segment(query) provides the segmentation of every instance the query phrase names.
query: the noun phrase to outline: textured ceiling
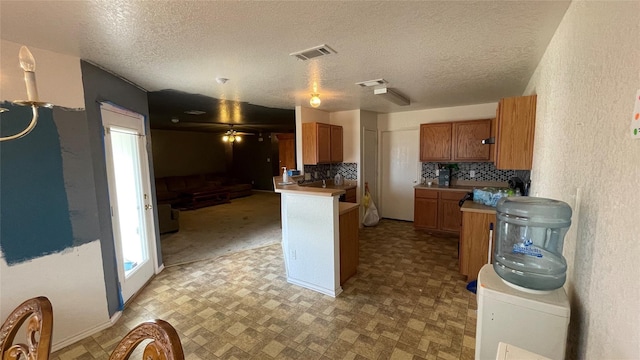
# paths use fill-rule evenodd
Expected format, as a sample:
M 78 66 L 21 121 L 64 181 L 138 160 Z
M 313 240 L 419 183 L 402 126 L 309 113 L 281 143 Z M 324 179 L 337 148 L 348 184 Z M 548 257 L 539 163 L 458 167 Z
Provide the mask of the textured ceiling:
M 569 1 L 501 1 L 343 2 L 173 1 L 169 2 L 139 1 L 4 1 L 0 2 L 1 37 L 7 40 L 80 57 L 116 73 L 149 91 L 172 90 L 274 108 L 292 109 L 297 105 L 308 106 L 313 81 L 317 83 L 322 102 L 320 109 L 331 111 L 358 109 L 380 112 L 392 112 L 492 102 L 502 97 L 521 94 L 568 6 Z M 410 106 L 398 106 L 374 94 L 372 88 L 361 88 L 354 83 L 382 77 L 412 100 Z M 338 53 L 301 62 L 288 54 L 326 43 Z M 215 77 L 230 78 L 226 85 L 217 84 Z

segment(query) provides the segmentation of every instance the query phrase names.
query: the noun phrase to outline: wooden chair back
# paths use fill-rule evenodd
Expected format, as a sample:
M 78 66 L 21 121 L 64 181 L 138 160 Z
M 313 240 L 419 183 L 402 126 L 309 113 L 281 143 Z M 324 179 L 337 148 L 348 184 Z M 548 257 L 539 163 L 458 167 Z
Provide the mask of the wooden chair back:
M 17 360 L 23 358 L 27 360 L 48 360 L 51 348 L 51 341 L 53 321 L 52 305 L 46 297 L 41 296 L 27 300 L 17 307 L 7 318 L 0 329 L 0 359 L 5 360 Z M 13 344 L 16 335 L 22 325 L 27 319 L 26 334 L 27 344 Z
M 184 360 L 184 355 L 183 350 L 179 336 L 173 326 L 163 320 L 158 320 L 160 319 L 141 323 L 133 329 L 121 340 L 112 353 L 109 360 L 124 360 L 128 359 L 137 346 L 137 345 L 146 340 L 153 340 L 146 345 L 143 355 L 143 359 L 148 360 Z

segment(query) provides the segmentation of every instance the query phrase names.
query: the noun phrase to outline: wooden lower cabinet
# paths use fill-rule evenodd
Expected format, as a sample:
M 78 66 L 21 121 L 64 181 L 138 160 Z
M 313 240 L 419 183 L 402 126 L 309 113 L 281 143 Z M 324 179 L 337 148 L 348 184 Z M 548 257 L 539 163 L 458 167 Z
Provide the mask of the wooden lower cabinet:
M 460 230 L 461 216 L 460 211 L 459 202 L 464 196 L 466 192 L 464 191 L 438 190 L 422 189 L 415 189 L 414 214 L 414 227 L 418 229 L 430 230 L 458 234 Z
M 441 191 L 440 193 L 438 213 L 439 215 L 439 229 L 443 231 L 460 232 L 461 216 L 459 201 L 465 194 L 461 192 Z
M 340 251 L 340 283 L 341 285 L 352 276 L 356 274 L 359 261 L 359 207 L 356 206 L 339 216 L 339 229 Z
M 479 269 L 488 262 L 488 252 L 490 228 L 490 224 L 494 223 L 494 229 L 492 243 L 495 247 L 496 214 L 474 212 L 466 211 L 462 211 L 462 226 L 459 243 L 459 272 L 463 275 L 467 275 L 467 281 L 477 280 Z
M 438 191 L 434 190 L 419 189 L 415 189 L 414 216 L 414 227 L 422 229 L 437 230 L 438 228 Z
M 353 188 L 347 189 L 345 195 L 345 202 L 354 203 L 358 202 L 357 201 L 356 187 Z

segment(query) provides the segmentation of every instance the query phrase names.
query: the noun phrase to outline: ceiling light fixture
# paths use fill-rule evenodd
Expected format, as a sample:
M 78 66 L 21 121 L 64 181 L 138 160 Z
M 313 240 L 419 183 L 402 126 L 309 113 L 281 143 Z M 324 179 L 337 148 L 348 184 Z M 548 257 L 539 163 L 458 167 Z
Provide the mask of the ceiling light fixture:
M 223 141 L 226 142 L 232 143 L 237 142 L 241 142 L 242 139 L 241 136 L 239 136 L 235 130 L 229 129 L 222 138 Z
M 220 77 L 216 77 L 216 79 L 215 79 L 218 84 L 224 84 L 228 81 L 230 80 L 228 78 Z
M 314 82 L 313 87 L 313 92 L 311 95 L 310 102 L 309 102 L 312 107 L 315 108 L 319 107 L 321 103 L 321 98 L 320 100 L 319 94 L 317 90 L 317 83 Z
M 321 99 L 319 98 L 319 94 L 315 93 L 313 93 L 312 95 L 311 93 L 310 104 L 313 108 L 315 108 L 319 107 L 321 103 Z
M 383 87 L 385 88 L 374 89 L 374 95 L 380 95 L 387 100 L 392 102 L 398 105 L 403 106 L 410 105 L 410 99 L 406 97 L 406 96 L 391 88 Z

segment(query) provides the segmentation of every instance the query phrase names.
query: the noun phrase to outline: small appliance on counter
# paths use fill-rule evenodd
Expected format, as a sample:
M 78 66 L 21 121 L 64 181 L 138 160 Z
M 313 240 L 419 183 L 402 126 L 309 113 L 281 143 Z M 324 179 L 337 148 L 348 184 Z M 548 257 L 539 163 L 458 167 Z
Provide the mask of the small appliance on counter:
M 438 185 L 441 186 L 445 187 L 449 187 L 450 185 L 451 170 L 449 169 L 439 169 L 438 181 Z
M 342 175 L 338 173 L 338 174 L 335 175 L 334 180 L 334 185 L 340 186 L 344 184 L 343 177 Z

